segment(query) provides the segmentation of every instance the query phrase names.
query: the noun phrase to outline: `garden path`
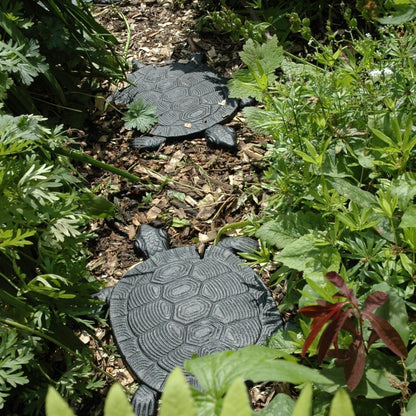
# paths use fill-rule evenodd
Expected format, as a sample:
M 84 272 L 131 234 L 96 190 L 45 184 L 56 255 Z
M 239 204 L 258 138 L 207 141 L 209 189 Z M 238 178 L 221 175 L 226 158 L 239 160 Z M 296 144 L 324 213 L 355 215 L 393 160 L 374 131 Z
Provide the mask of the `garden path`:
M 134 184 L 120 177 L 88 167 L 87 178 L 93 188 L 117 204 L 118 220 L 97 220 L 92 227 L 98 238 L 93 241 L 90 248 L 92 255 L 90 265 L 96 277 L 114 285 L 137 260 L 133 251 L 133 240 L 140 225 L 146 223 L 163 226 L 169 232 L 172 247 L 197 244 L 200 250 L 213 241 L 220 229 L 227 224 L 239 222 L 259 213 L 267 196 L 260 187 L 262 160 L 266 152 L 267 138 L 255 136 L 247 127 L 240 112 L 229 125 L 236 129 L 239 143 L 237 151 L 231 152 L 209 148 L 202 137 L 164 145 L 158 152 L 140 153 L 129 146 L 132 132 L 124 129 L 119 113 L 111 109 L 102 115 L 98 115 L 88 130 L 85 150 L 92 156 L 111 165 L 128 170 L 143 179 L 142 184 Z M 240 64 L 238 53 L 242 46 L 225 37 L 213 33 L 200 38 L 196 29 L 199 11 L 197 0 L 190 6 L 179 7 L 180 1 L 166 0 L 123 0 L 114 8 L 110 6 L 97 7 L 94 14 L 99 22 L 119 39 L 123 48 L 126 43 L 128 34 L 125 21 L 130 25 L 130 43 L 127 55 L 144 63 L 157 63 L 169 60 L 187 59 L 191 51 L 198 50 L 205 51 L 208 58 L 208 64 L 226 76 L 237 70 Z M 98 362 L 107 371 L 111 373 L 126 387 L 134 382 L 121 360 L 99 348 L 96 353 Z M 253 402 L 260 408 L 272 398 L 272 387 L 256 386 L 251 390 Z M 113 343 L 111 332 L 106 328 L 100 328 L 96 334 L 109 344 Z M 96 347 L 94 340 L 84 333 L 84 342 Z M 97 115 L 103 101 L 97 98 Z M 267 270 L 261 275 L 267 283 L 268 275 Z

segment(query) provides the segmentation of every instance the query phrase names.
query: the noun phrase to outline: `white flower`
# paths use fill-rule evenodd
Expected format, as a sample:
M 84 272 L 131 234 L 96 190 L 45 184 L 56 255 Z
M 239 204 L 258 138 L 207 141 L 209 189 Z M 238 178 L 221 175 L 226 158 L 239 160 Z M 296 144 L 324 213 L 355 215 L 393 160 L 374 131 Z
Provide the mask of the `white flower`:
M 370 77 L 375 78 L 377 78 L 381 76 L 382 75 L 382 71 L 375 69 L 377 70 L 373 70 L 369 72 Z
M 381 70 L 375 69 L 369 72 L 369 76 L 374 80 L 372 81 L 377 81 L 384 76 L 384 77 L 388 77 L 392 76 L 394 72 L 393 71 L 391 68 L 387 67 Z
M 372 39 L 372 35 L 370 33 L 366 33 L 365 36 L 366 38 L 371 39 Z

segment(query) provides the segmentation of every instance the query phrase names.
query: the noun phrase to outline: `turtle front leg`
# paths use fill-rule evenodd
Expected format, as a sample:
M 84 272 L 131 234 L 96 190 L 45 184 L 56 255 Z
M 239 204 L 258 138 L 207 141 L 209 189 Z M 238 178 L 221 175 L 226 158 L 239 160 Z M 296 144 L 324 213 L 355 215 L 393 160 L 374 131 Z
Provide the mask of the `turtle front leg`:
M 155 415 L 156 411 L 156 403 L 158 396 L 158 392 L 143 384 L 138 389 L 134 395 L 131 403 L 133 407 L 133 409 L 137 416 L 151 416 Z
M 162 144 L 166 142 L 166 138 L 165 137 L 157 136 L 140 136 L 142 137 L 138 137 L 134 138 L 131 144 L 132 147 L 141 151 L 157 150 Z
M 245 253 L 252 253 L 258 250 L 259 248 L 257 241 L 251 238 L 247 237 L 227 237 L 220 241 L 217 246 L 222 248 L 227 249 L 236 254 L 240 252 Z

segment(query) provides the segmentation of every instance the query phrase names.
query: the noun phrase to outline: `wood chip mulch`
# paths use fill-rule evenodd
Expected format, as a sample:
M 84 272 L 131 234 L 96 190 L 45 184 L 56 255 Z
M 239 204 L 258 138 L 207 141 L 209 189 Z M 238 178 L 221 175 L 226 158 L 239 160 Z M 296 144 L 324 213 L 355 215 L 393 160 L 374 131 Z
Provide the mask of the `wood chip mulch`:
M 90 243 L 91 259 L 89 266 L 96 277 L 112 286 L 138 261 L 133 250 L 133 241 L 141 224 L 150 223 L 161 226 L 169 232 L 172 247 L 194 244 L 202 251 L 205 245 L 212 243 L 218 232 L 223 226 L 257 216 L 265 205 L 266 195 L 260 186 L 267 139 L 253 134 L 247 126 L 241 112 L 228 124 L 236 129 L 238 136 L 238 148 L 234 153 L 208 147 L 203 138 L 166 143 L 157 152 L 140 153 L 130 147 L 132 132 L 125 129 L 119 112 L 110 108 L 101 114 L 102 100 L 97 96 L 97 114 L 94 122 L 86 132 L 85 151 L 95 158 L 141 177 L 141 183 L 132 183 L 120 177 L 87 165 L 83 169 L 91 187 L 116 204 L 117 218 L 110 220 L 101 219 L 92 224 L 92 230 L 99 236 Z M 127 54 L 128 60 L 135 59 L 144 63 L 156 63 L 188 58 L 190 52 L 196 50 L 205 51 L 208 58 L 208 64 L 226 76 L 237 70 L 241 64 L 238 53 L 242 45 L 215 34 L 203 38 L 196 31 L 197 20 L 200 13 L 197 0 L 191 5 L 180 7 L 181 2 L 170 0 L 123 0 L 116 6 L 95 7 L 94 14 L 98 21 L 119 39 L 121 48 L 125 45 L 128 35 L 126 20 L 130 31 L 130 42 Z M 94 349 L 98 364 L 117 379 L 123 386 L 134 388 L 137 384 L 117 355 L 110 328 L 97 328 L 96 337 L 103 341 L 104 347 L 87 334 L 81 334 L 82 341 Z M 263 407 L 276 392 L 276 385 L 254 386 L 251 390 L 253 406 L 258 409 Z M 261 275 L 267 283 L 269 276 L 267 270 Z M 275 290 L 277 297 L 281 296 L 281 287 Z M 118 86 L 111 86 L 109 91 L 114 91 Z

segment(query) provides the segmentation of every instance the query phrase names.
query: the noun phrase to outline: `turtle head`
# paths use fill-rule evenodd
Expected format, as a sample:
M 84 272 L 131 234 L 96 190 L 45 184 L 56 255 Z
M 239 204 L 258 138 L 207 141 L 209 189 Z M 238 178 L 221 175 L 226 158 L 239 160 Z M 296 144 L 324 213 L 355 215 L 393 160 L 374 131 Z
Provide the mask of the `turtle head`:
M 149 225 L 143 224 L 140 228 L 139 232 L 134 242 L 134 246 L 135 252 L 139 257 L 143 257 L 148 258 L 157 253 L 158 252 L 165 251 L 169 249 L 168 238 L 168 234 L 164 230 L 153 227 Z

